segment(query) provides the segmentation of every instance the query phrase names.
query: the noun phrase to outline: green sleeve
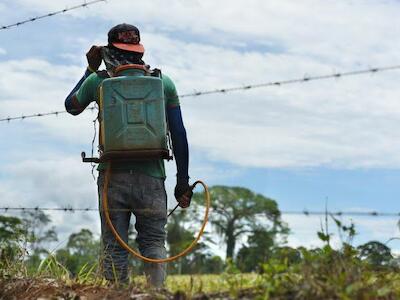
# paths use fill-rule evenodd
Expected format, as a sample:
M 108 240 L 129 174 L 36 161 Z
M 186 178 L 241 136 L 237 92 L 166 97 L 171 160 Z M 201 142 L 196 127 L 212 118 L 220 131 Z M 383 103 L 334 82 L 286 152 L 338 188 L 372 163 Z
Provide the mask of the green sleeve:
M 179 106 L 180 104 L 179 99 L 175 85 L 171 79 L 166 75 L 162 74 L 162 79 L 164 87 L 164 93 L 166 101 L 166 105 L 171 107 L 172 106 Z
M 86 78 L 77 92 L 76 95 L 78 101 L 81 106 L 84 107 L 88 106 L 92 101 L 96 101 L 98 97 L 97 94 L 97 90 L 103 79 L 99 77 L 97 73 L 93 73 Z

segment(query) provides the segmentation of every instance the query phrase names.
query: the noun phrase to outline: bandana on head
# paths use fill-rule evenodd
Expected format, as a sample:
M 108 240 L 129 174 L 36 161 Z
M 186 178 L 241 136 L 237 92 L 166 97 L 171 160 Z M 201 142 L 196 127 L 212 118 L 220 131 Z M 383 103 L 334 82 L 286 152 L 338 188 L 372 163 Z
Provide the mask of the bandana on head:
M 130 64 L 138 64 L 143 65 L 145 64 L 142 59 L 143 53 L 125 51 L 112 47 L 108 46 L 102 48 L 102 57 L 105 63 L 107 71 L 113 72 L 118 66 Z

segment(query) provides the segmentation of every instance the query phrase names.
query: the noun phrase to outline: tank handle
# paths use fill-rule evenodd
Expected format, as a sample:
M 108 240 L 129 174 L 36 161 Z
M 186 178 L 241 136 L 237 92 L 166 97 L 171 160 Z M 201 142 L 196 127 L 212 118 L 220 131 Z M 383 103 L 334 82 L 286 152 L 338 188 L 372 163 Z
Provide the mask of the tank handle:
M 148 68 L 144 65 L 134 64 L 128 64 L 124 65 L 121 65 L 116 68 L 114 72 L 115 75 L 113 76 L 118 76 L 119 73 L 125 70 L 132 69 L 138 69 L 143 71 L 148 74 L 150 74 L 150 72 Z

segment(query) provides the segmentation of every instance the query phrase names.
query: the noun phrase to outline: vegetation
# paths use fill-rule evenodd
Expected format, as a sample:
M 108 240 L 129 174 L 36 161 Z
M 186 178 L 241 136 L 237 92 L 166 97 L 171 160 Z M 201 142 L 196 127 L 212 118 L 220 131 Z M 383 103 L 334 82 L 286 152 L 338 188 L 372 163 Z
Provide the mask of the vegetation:
M 212 200 L 212 214 L 210 218 L 210 222 L 215 228 L 217 233 L 221 235 L 225 238 L 226 246 L 226 258 L 233 258 L 238 239 L 245 234 L 264 233 L 273 239 L 278 234 L 286 234 L 288 230 L 285 224 L 283 224 L 280 218 L 280 213 L 276 201 L 255 193 L 248 189 L 240 187 L 215 186 L 210 188 L 210 193 Z M 192 198 L 197 205 L 203 205 L 203 196 L 198 193 Z
M 400 276 L 398 260 L 393 256 L 389 247 L 377 241 L 372 241 L 354 248 L 352 242 L 356 232 L 354 223 L 345 224 L 332 216 L 325 216 L 334 220 L 343 244 L 336 250 L 331 245 L 332 232 L 328 232 L 326 225 L 316 233 L 324 245 L 320 249 L 290 248 L 284 243 L 288 228 L 280 219 L 280 213 L 274 200 L 257 195 L 246 189 L 219 186 L 211 189 L 214 201 L 211 223 L 218 233 L 223 237 L 220 242 L 225 246 L 227 257 L 226 261 L 212 251 L 214 239 L 211 231 L 193 252 L 179 261 L 169 264 L 169 276 L 166 284 L 167 290 L 149 291 L 145 284 L 140 263 L 136 259 L 130 262 L 133 273 L 129 287 L 111 286 L 102 279 L 98 264 L 99 258 L 100 240 L 87 228 L 71 234 L 65 246 L 51 253 L 47 251 L 48 243 L 58 240 L 49 216 L 40 211 L 24 214 L 20 217 L 0 215 L 0 299 L 36 299 L 40 296 L 45 299 L 79 299 L 84 296 L 88 299 L 126 299 L 138 294 L 143 299 L 206 299 L 219 298 L 234 299 L 238 298 L 257 299 L 400 299 Z M 192 241 L 194 233 L 193 221 L 184 211 L 179 210 L 169 219 L 167 244 L 170 256 L 178 253 Z M 247 241 L 236 251 L 238 237 L 247 232 Z M 196 194 L 194 200 L 194 210 L 204 209 L 201 204 L 200 195 Z M 132 230 L 130 238 L 135 238 Z

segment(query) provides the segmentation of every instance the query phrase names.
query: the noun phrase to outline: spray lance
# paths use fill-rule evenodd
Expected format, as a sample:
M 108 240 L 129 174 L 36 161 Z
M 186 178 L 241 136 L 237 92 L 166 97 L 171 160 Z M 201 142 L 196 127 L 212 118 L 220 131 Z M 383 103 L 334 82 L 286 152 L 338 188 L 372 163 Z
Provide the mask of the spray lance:
M 167 217 L 168 217 L 173 214 L 175 210 L 179 207 L 184 208 L 188 208 L 190 205 L 190 198 L 192 197 L 194 188 L 196 188 L 195 187 L 194 183 L 193 185 L 190 185 L 188 190 L 177 200 L 178 204 L 174 207 L 168 215 Z

